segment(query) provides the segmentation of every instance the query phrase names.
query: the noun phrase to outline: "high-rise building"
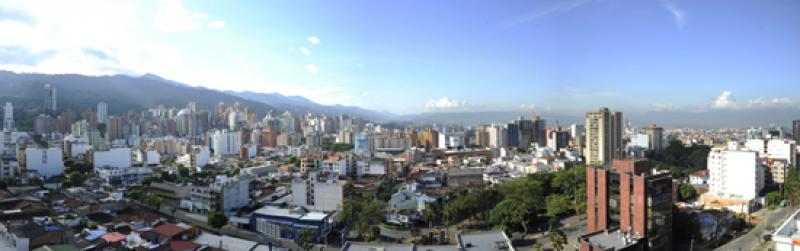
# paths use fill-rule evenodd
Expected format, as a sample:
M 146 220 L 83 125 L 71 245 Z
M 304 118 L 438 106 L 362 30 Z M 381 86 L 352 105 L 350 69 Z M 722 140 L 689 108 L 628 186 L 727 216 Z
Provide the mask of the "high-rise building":
M 587 112 L 586 117 L 585 133 L 586 137 L 586 145 L 584 154 L 585 162 L 591 165 L 602 165 L 610 163 L 614 159 L 620 159 L 623 157 L 622 128 L 622 112 L 611 112 L 608 108 L 602 107 L 596 112 Z
M 649 150 L 656 152 L 662 151 L 663 147 L 663 128 L 659 127 L 654 124 L 651 125 L 644 128 L 645 133 L 648 137 L 649 141 Z
M 709 192 L 700 197 L 700 201 L 710 207 L 709 205 L 718 205 L 733 211 L 744 213 L 749 213 L 756 207 L 759 193 L 764 187 L 765 181 L 765 176 L 764 169 L 758 162 L 758 152 L 749 149 L 745 150 L 735 149 L 714 148 L 709 153 L 707 166 L 709 173 Z
M 540 146 L 543 146 L 547 145 L 547 139 L 549 136 L 547 132 L 547 125 L 546 120 L 542 119 L 534 112 L 531 119 L 532 123 L 532 143 L 536 143 Z
M 796 142 L 800 142 L 800 120 L 793 120 L 793 135 L 794 139 Z
M 51 114 L 52 115 L 56 115 L 57 107 L 56 88 L 53 86 L 49 84 L 45 84 L 45 88 L 46 92 L 45 97 L 45 111 Z
M 125 135 L 124 132 L 125 126 L 127 123 L 124 118 L 111 116 L 111 117 L 107 119 L 106 140 L 111 141 L 117 139 L 123 139 Z
M 518 131 L 518 145 L 512 145 L 511 141 L 509 141 L 509 147 L 519 147 L 525 149 L 529 148 L 534 141 L 534 124 L 532 120 L 526 120 L 521 116 L 515 123 L 517 127 Z
M 97 106 L 97 115 L 96 113 L 97 119 L 97 123 L 101 124 L 105 124 L 108 118 L 107 108 L 107 104 L 104 102 L 99 102 Z
M 3 131 L 5 132 L 9 132 L 13 130 L 14 126 L 13 111 L 13 107 L 11 103 L 7 102 L 4 107 L 3 126 Z
M 672 226 L 672 201 L 673 195 L 671 174 L 667 173 L 656 175 L 651 175 L 650 164 L 648 160 L 613 160 L 612 164 L 613 168 L 597 167 L 590 167 L 586 169 L 587 195 L 587 234 L 580 237 L 581 245 L 581 250 L 606 250 L 608 242 L 615 242 L 624 247 L 638 245 L 647 250 L 671 250 Z M 607 234 L 616 231 L 620 233 Z M 596 238 L 605 236 L 609 238 Z M 622 248 L 617 250 L 630 250 Z

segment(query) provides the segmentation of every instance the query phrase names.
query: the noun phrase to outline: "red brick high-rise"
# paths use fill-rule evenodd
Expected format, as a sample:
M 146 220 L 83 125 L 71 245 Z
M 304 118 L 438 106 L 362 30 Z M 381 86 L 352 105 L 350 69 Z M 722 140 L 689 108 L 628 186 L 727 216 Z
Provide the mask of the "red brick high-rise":
M 607 169 L 603 167 L 590 167 L 586 169 L 587 187 L 587 235 L 581 236 L 581 250 L 608 250 L 610 246 L 618 250 L 671 250 L 672 220 L 672 179 L 669 173 L 651 175 L 650 164 L 648 160 L 613 160 L 612 169 Z M 612 237 L 604 238 L 597 237 L 618 231 L 619 238 Z

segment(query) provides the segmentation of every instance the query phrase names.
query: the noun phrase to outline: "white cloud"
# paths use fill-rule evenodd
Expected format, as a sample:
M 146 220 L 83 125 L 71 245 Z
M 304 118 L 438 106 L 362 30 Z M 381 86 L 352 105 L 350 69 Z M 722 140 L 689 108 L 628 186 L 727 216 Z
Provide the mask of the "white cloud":
M 311 54 L 310 50 L 304 47 L 302 47 L 298 50 L 305 56 L 310 56 Z
M 534 10 L 523 15 L 515 18 L 505 25 L 506 28 L 529 22 L 537 19 L 543 17 L 554 14 L 561 13 L 565 13 L 589 3 L 593 0 L 571 0 L 569 1 L 556 1 L 556 3 L 546 7 Z
M 662 2 L 664 7 L 673 17 L 674 21 L 678 27 L 680 29 L 684 28 L 688 23 L 688 18 L 685 11 L 677 6 L 672 0 L 663 0 Z
M 527 110 L 531 110 L 536 108 L 537 107 L 533 104 L 521 104 L 520 107 L 520 109 Z
M 426 104 L 426 108 L 431 109 L 451 109 L 462 108 L 467 106 L 467 102 L 464 100 L 449 99 L 448 97 L 443 97 L 437 100 L 429 100 Z
M 307 64 L 305 67 L 305 69 L 309 72 L 313 74 L 318 74 L 319 72 L 319 68 L 316 66 L 312 64 Z
M 800 100 L 797 100 L 786 97 L 774 98 L 760 97 L 740 102 L 735 99 L 730 91 L 723 91 L 721 95 L 715 98 L 711 105 L 712 108 L 719 109 L 742 109 L 759 108 L 776 107 L 795 106 L 800 105 Z
M 193 12 L 185 7 L 181 1 L 177 0 L 160 0 L 158 4 L 153 20 L 153 24 L 158 30 L 166 32 L 178 32 L 198 30 L 203 27 L 203 21 L 208 19 L 208 14 L 197 12 Z
M 321 42 L 319 38 L 315 36 L 310 36 L 308 37 L 307 38 L 308 42 L 313 45 L 316 45 L 320 43 Z
M 364 92 L 363 91 L 362 96 L 366 97 L 370 95 L 370 93 L 368 92 Z
M 716 98 L 713 102 L 712 107 L 715 108 L 727 109 L 730 108 L 735 108 L 738 106 L 736 101 L 733 97 L 731 92 L 729 91 L 723 91 L 721 95 Z
M 220 29 L 224 28 L 225 24 L 223 21 L 218 20 L 214 20 L 209 23 L 208 26 L 213 29 Z

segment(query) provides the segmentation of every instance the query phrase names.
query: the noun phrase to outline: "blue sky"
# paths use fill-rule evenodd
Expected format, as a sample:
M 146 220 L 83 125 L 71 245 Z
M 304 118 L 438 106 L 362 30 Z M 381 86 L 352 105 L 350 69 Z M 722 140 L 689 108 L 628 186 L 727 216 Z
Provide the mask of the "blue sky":
M 773 106 L 799 106 L 800 94 L 795 90 L 800 84 L 800 12 L 799 1 L 642 1 L 638 0 L 572 1 L 288 1 L 62 1 L 0 1 L 0 34 L 16 34 L 0 38 L 0 68 L 21 72 L 78 73 L 94 75 L 154 73 L 178 81 L 220 89 L 271 92 L 303 96 L 325 104 L 346 104 L 403 114 L 427 111 L 500 110 L 530 109 L 569 112 L 592 110 L 601 105 L 629 111 L 733 109 Z

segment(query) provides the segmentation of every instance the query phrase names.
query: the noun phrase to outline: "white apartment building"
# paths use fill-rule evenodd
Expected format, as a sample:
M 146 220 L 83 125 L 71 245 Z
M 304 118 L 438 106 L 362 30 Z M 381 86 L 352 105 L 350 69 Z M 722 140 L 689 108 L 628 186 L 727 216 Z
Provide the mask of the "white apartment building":
M 93 158 L 94 168 L 97 169 L 100 167 L 113 167 L 125 169 L 132 167 L 132 155 L 131 148 L 113 148 L 106 151 L 95 151 L 93 154 Z
M 709 181 L 710 195 L 725 198 L 734 198 L 744 200 L 751 200 L 757 198 L 759 192 L 764 186 L 764 172 L 757 159 L 758 154 L 753 151 L 743 151 L 715 148 L 710 151 L 707 165 L 709 173 Z
M 334 155 L 336 156 L 331 156 L 319 162 L 319 170 L 321 171 L 337 173 L 338 175 L 347 176 L 351 173 L 352 165 L 352 160 L 351 156 L 347 155 Z
M 201 185 L 195 184 L 191 189 L 190 200 L 181 202 L 182 206 L 194 212 L 206 212 L 215 211 L 226 212 L 246 206 L 250 202 L 249 193 L 250 184 L 253 180 L 253 177 L 248 175 L 241 175 L 234 177 L 229 177 L 221 175 L 216 177 L 214 182 L 206 185 Z
M 219 157 L 227 155 L 238 155 L 240 150 L 240 142 L 239 133 L 234 131 L 222 130 L 217 130 L 212 133 L 210 137 L 211 141 L 211 149 L 214 153 L 214 156 Z
M 294 205 L 303 207 L 311 210 L 327 212 L 335 211 L 338 207 L 342 205 L 343 199 L 344 185 L 343 181 L 338 180 L 338 175 L 334 174 L 330 174 L 316 173 L 312 172 L 307 179 L 297 178 L 293 179 L 291 184 L 292 194 L 292 201 Z
M 41 177 L 47 178 L 63 174 L 64 170 L 63 159 L 63 153 L 61 149 L 57 148 L 25 148 L 25 167 L 27 171 L 34 171 Z

